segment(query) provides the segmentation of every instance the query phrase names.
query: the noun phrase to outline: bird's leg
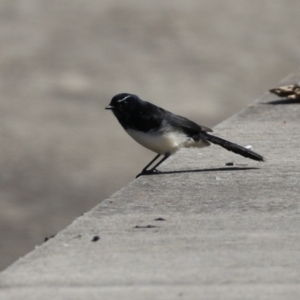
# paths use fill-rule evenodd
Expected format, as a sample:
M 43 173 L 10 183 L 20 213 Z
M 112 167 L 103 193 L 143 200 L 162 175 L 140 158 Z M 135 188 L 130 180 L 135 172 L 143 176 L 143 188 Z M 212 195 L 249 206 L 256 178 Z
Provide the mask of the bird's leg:
M 149 164 L 148 164 L 142 169 L 141 173 L 140 173 L 135 177 L 137 178 L 142 175 L 147 173 L 147 168 L 157 160 L 161 155 L 162 154 L 159 154 L 155 156 L 154 159 L 149 162 Z
M 159 172 L 156 169 L 158 166 L 170 156 L 170 153 L 166 153 L 162 159 L 153 167 L 149 170 L 147 170 L 148 167 L 158 159 L 161 155 L 159 154 L 143 169 L 141 173 L 136 176 L 136 178 L 137 178 L 142 175 L 151 174 L 156 173 L 154 172 Z
M 156 170 L 156 168 L 170 156 L 170 153 L 166 153 L 162 159 L 153 167 L 148 171 L 152 171 L 152 172 Z
M 153 163 L 162 155 L 160 154 L 159 154 L 155 156 L 153 160 L 151 160 L 149 164 L 148 164 L 143 168 L 142 173 L 148 170 L 146 169 L 153 164 L 151 163 Z

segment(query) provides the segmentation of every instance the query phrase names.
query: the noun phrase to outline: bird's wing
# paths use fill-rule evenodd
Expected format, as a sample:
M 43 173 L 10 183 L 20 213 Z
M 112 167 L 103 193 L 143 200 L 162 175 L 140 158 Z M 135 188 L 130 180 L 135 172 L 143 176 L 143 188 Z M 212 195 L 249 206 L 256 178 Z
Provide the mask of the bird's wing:
M 177 129 L 182 131 L 189 136 L 193 136 L 196 135 L 201 132 L 212 132 L 212 129 L 208 128 L 204 126 L 201 126 L 186 118 L 166 111 L 166 113 L 165 117 L 168 123 L 173 127 L 177 128 Z

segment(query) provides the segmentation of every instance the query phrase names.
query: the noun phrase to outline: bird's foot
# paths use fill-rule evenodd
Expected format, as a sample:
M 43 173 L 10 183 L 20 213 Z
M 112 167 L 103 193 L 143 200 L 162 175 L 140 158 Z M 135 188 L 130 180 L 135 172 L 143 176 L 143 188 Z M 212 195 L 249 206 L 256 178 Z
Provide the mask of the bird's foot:
M 151 169 L 149 170 L 142 170 L 142 172 L 137 175 L 136 178 L 137 178 L 143 175 L 149 175 L 158 174 L 162 172 L 156 169 Z

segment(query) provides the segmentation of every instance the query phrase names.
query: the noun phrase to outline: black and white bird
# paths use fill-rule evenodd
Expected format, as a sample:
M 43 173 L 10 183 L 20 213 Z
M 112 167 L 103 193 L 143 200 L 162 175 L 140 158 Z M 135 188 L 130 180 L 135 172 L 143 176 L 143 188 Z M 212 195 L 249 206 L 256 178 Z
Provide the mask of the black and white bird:
M 143 146 L 157 153 L 155 157 L 137 176 L 155 173 L 159 172 L 156 168 L 171 155 L 175 153 L 180 149 L 184 147 L 189 148 L 193 147 L 200 148 L 208 146 L 212 143 L 220 146 L 239 155 L 258 161 L 264 161 L 264 157 L 248 149 L 208 133 L 213 131 L 211 129 L 201 126 L 186 118 L 172 113 L 151 103 L 142 100 L 137 95 L 126 93 L 121 93 L 114 96 L 109 104 L 105 109 L 112 111 L 126 132 L 137 142 Z M 161 156 L 164 156 L 152 168 L 148 168 Z

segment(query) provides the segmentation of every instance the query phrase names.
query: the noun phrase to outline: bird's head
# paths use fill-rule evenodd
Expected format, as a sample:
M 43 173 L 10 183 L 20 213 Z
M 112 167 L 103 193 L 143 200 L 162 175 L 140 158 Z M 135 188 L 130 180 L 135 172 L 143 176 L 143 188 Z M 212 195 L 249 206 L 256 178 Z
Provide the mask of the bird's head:
M 110 104 L 104 109 L 111 110 L 112 110 L 116 117 L 123 115 L 124 116 L 125 115 L 134 113 L 139 106 L 142 105 L 143 101 L 136 95 L 127 93 L 121 93 L 116 95 L 112 98 Z

